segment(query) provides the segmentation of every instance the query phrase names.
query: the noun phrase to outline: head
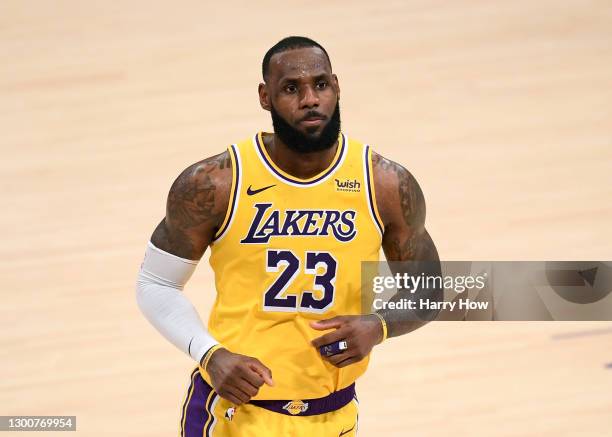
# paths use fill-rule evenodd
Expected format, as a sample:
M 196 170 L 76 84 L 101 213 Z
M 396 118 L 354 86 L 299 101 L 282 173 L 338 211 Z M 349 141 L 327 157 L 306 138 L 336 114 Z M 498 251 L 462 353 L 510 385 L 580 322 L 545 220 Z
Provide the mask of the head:
M 328 149 L 333 146 L 338 138 L 340 127 L 339 98 L 340 91 L 336 75 L 332 73 L 331 63 L 327 53 L 321 45 L 309 38 L 292 36 L 280 41 L 267 51 L 262 63 L 262 73 L 264 82 L 259 84 L 259 97 L 262 108 L 271 112 L 274 131 L 289 148 L 301 153 L 306 153 Z

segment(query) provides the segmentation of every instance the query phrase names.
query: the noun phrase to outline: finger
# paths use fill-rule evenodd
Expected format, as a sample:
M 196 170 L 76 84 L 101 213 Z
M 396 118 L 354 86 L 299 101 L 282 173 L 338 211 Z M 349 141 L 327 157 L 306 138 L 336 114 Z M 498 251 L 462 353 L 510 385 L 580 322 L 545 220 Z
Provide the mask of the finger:
M 258 360 L 254 359 L 249 364 L 249 368 L 258 374 L 263 380 L 266 384 L 270 386 L 275 386 L 272 378 L 272 374 L 271 370 Z
M 341 340 L 339 341 L 333 342 L 322 346 L 318 348 L 321 356 L 326 357 L 342 353 L 348 349 L 346 340 Z
M 317 348 L 331 343 L 345 339 L 347 335 L 347 330 L 342 328 L 341 328 L 316 338 L 311 341 L 311 344 Z
M 333 355 L 329 356 L 325 356 L 322 358 L 334 366 L 336 365 L 342 361 L 351 357 L 353 355 L 347 352 L 342 352 L 344 353 L 340 353 Z
M 337 328 L 341 327 L 344 323 L 344 319 L 341 317 L 335 317 L 329 319 L 311 322 L 310 325 L 313 328 L 317 330 L 325 330 Z
M 236 386 L 244 393 L 249 397 L 249 400 L 258 393 L 258 387 L 253 386 L 249 381 L 243 378 L 242 378 L 236 382 Z
M 264 384 L 264 379 L 257 372 L 253 370 L 248 366 L 240 375 L 242 379 L 246 380 L 249 384 L 257 389 Z
M 336 366 L 342 362 L 354 356 L 354 352 L 345 351 L 345 352 L 327 357 L 327 360 L 332 364 Z
M 220 393 L 218 393 L 221 397 L 229 401 L 234 405 L 237 407 L 238 406 L 242 404 L 243 402 L 241 401 L 235 396 L 231 393 L 227 391 L 223 391 Z
M 236 383 L 235 383 L 231 386 L 227 387 L 226 391 L 235 397 L 235 398 L 239 400 L 241 404 L 244 403 L 248 402 L 250 400 L 250 396 L 244 392 L 238 387 Z
M 341 368 L 345 367 L 349 365 L 357 362 L 362 360 L 364 358 L 360 358 L 357 356 L 353 356 L 349 358 L 337 364 L 336 363 L 336 367 Z

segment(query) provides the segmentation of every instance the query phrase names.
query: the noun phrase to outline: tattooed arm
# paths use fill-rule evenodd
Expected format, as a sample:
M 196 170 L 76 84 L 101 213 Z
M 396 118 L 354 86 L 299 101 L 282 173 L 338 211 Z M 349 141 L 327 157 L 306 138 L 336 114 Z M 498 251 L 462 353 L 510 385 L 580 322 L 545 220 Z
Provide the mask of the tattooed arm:
M 231 170 L 226 152 L 192 165 L 182 172 L 173 184 L 168 195 L 166 216 L 156 228 L 146 249 L 144 259 L 140 267 L 136 284 L 136 299 L 143 314 L 160 333 L 178 348 L 199 362 L 204 353 L 219 342 L 206 332 L 198 313 L 182 291 L 195 270 L 199 260 L 213 236 L 227 207 L 227 186 L 231 186 Z
M 151 242 L 158 248 L 182 258 L 199 261 L 222 222 L 228 208 L 232 177 L 231 162 L 227 151 L 220 154 L 194 164 L 183 171 L 173 183 L 168 195 L 165 218 L 161 221 L 151 236 Z
M 440 275 L 439 257 L 435 246 L 425 227 L 425 218 L 426 212 L 424 196 L 416 180 L 404 167 L 373 152 L 373 165 L 374 185 L 376 192 L 377 204 L 385 229 L 382 245 L 384 253 L 393 273 L 416 275 L 423 273 L 430 275 Z M 379 311 L 387 323 L 389 337 L 401 335 L 413 331 L 428 322 L 422 320 L 417 320 L 413 313 L 412 317 L 404 310 L 386 310 Z M 417 292 L 416 297 L 427 297 L 433 300 L 440 300 L 442 289 Z M 399 290 L 392 300 L 397 300 L 403 296 L 414 300 L 415 296 L 404 290 Z M 409 263 L 398 264 L 393 261 L 413 261 Z M 430 319 L 432 314 L 427 314 L 424 318 Z
M 150 241 L 156 248 L 171 254 L 159 255 L 152 252 L 149 259 L 145 256 L 137 287 L 137 298 L 142 311 L 156 328 L 170 341 L 196 359 L 209 375 L 212 386 L 219 395 L 237 405 L 247 402 L 258 393 L 259 388 L 264 382 L 273 385 L 271 370 L 254 357 L 233 353 L 220 345 L 205 329 L 195 308 L 180 291 L 195 268 L 194 261 L 200 259 L 221 225 L 227 211 L 232 180 L 231 162 L 228 153 L 224 152 L 190 166 L 182 172 L 172 185 L 167 200 L 166 215 L 154 231 Z M 177 261 L 173 255 L 184 259 Z M 156 271 L 147 271 L 149 267 Z M 150 259 L 157 258 L 155 262 Z
M 421 189 L 411 174 L 401 166 L 377 154 L 373 154 L 373 167 L 377 206 L 385 227 L 382 245 L 388 261 L 416 261 L 411 263 L 389 263 L 393 273 L 406 273 L 419 276 L 422 272 L 428 275 L 440 275 L 440 267 L 438 255 L 433 242 L 424 226 L 425 216 L 425 203 Z M 361 360 L 368 355 L 374 346 L 383 340 L 383 331 L 380 319 L 375 315 L 369 314 L 364 316 L 337 316 L 330 319 L 310 323 L 315 330 L 336 329 L 312 340 L 313 346 L 317 348 L 343 340 L 347 346 L 347 350 L 322 358 L 330 363 L 341 368 Z M 386 321 L 388 337 L 398 336 L 412 331 L 424 325 L 432 316 L 431 312 L 425 313 L 421 311 L 414 313 L 402 310 L 382 310 L 377 313 Z M 418 290 L 417 297 L 426 297 L 432 300 L 440 300 L 441 290 Z M 405 297 L 415 300 L 408 290 L 400 290 L 390 299 L 396 301 Z

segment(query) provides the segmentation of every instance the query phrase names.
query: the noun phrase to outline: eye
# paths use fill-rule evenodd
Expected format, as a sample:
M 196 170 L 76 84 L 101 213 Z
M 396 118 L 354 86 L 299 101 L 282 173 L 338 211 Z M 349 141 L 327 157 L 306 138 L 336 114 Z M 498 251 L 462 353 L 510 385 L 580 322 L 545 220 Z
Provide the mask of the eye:
M 329 84 L 325 81 L 322 80 L 317 82 L 317 88 L 321 90 L 325 89 L 328 85 Z
M 293 84 L 289 84 L 284 87 L 284 91 L 288 93 L 294 93 L 297 91 L 297 87 Z

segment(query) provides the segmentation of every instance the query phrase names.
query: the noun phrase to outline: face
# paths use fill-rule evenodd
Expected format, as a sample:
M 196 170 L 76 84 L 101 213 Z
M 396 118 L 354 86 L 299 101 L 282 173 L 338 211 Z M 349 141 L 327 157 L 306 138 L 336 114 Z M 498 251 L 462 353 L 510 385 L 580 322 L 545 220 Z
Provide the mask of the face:
M 315 46 L 289 50 L 276 54 L 271 58 L 266 83 L 259 85 L 260 106 L 271 112 L 275 132 L 287 146 L 299 152 L 306 153 L 326 149 L 334 145 L 338 137 L 340 126 L 339 101 L 339 89 L 337 77 L 331 73 L 331 67 L 323 51 Z

